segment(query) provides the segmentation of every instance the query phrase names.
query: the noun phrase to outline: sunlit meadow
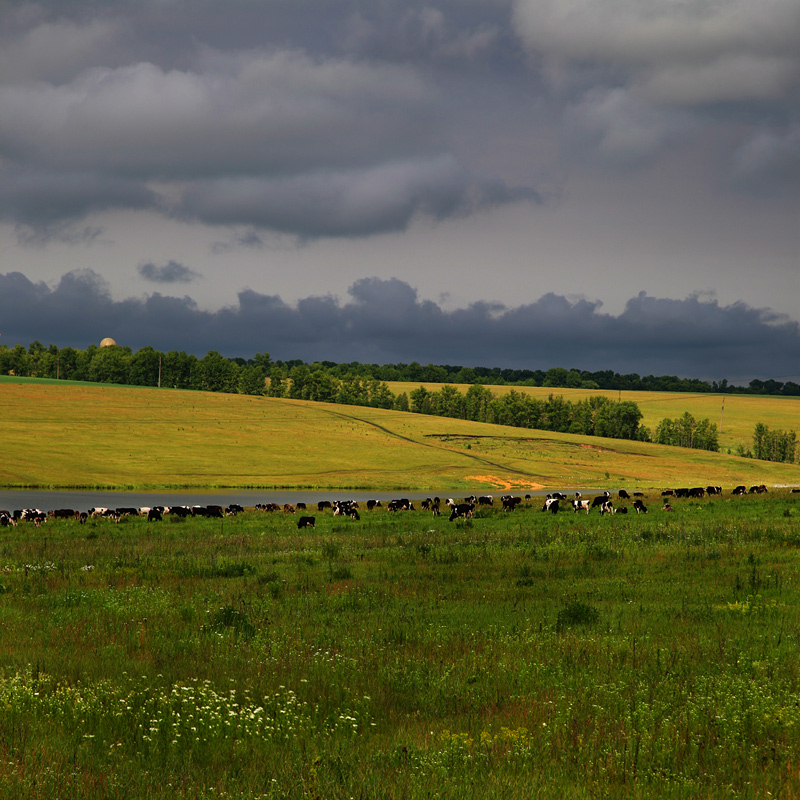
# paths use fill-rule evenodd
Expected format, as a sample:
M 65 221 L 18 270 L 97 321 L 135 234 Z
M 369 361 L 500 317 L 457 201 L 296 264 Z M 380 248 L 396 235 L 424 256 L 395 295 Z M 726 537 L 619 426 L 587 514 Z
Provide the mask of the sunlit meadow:
M 647 496 L 647 515 L 545 514 L 534 499 L 513 512 L 483 507 L 472 520 L 454 522 L 422 512 L 362 511 L 359 521 L 317 512 L 317 528 L 297 530 L 296 515 L 250 511 L 220 520 L 57 521 L 0 530 L 0 798 L 297 798 L 494 798 L 738 798 L 800 795 L 800 496 L 787 491 L 733 498 L 728 490 L 722 497 L 673 501 L 674 512 L 663 511 L 659 495 Z

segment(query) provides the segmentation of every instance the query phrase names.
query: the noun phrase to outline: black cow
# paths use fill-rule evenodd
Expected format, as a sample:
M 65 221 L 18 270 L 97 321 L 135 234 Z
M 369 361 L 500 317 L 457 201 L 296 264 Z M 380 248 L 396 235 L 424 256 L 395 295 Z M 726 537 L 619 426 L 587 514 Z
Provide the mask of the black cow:
M 743 495 L 747 493 L 747 488 L 743 485 L 739 485 L 732 490 L 732 495 Z
M 301 516 L 298 521 L 297 525 L 298 529 L 300 529 L 308 527 L 315 528 L 315 517 L 311 516 Z
M 647 513 L 647 508 L 642 501 L 637 499 L 638 500 L 634 500 L 633 506 L 637 513 L 637 514 L 642 513 Z
M 618 495 L 620 499 L 630 499 L 630 495 L 629 494 L 625 489 L 621 489 L 620 491 L 619 489 Z
M 151 508 L 148 512 L 147 519 L 148 519 L 148 523 L 154 521 L 162 521 L 163 517 L 162 513 L 159 509 L 155 508 Z
M 475 507 L 473 503 L 456 503 L 451 508 L 451 514 L 448 520 L 452 521 L 461 518 L 468 518 L 472 517 Z
M 560 507 L 560 503 L 559 499 L 551 497 L 547 497 L 541 510 L 542 512 L 549 511 L 554 514 L 558 512 Z

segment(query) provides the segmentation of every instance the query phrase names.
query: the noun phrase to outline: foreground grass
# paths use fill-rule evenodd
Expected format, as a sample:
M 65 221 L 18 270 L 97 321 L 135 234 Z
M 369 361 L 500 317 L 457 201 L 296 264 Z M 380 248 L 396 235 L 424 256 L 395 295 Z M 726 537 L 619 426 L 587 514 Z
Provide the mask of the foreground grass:
M 800 581 L 800 495 L 770 495 L 674 502 L 674 513 L 659 511 L 660 497 L 649 497 L 647 516 L 546 515 L 530 504 L 510 514 L 487 508 L 466 524 L 419 513 L 363 512 L 360 522 L 317 513 L 317 529 L 298 531 L 292 516 L 249 513 L 224 520 L 59 523 L 3 529 L 0 541 L 0 798 L 104 797 L 579 798 L 791 797 L 800 795 Z
M 800 465 L 777 464 L 679 448 L 498 426 L 369 408 L 237 395 L 86 384 L 70 385 L 0 380 L 4 452 L 0 467 L 0 487 L 13 488 L 317 488 L 389 490 L 399 486 L 413 491 L 438 486 L 467 493 L 479 488 L 524 491 L 547 487 L 625 486 L 630 489 L 674 485 L 734 485 L 739 484 L 800 485 Z

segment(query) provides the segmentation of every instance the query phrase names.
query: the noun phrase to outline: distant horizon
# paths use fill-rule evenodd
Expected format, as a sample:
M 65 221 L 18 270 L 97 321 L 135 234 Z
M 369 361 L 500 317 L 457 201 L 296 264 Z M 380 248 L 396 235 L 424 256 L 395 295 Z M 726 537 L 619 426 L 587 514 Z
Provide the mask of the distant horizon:
M 247 356 L 267 350 L 302 359 L 485 364 L 535 369 L 561 365 L 745 382 L 782 376 L 800 380 L 800 4 L 795 0 L 705 2 L 544 0 L 313 0 L 309 3 L 125 0 L 103 5 L 85 0 L 8 0 L 0 6 L 0 263 L 0 316 L 3 338 L 89 343 L 108 336 L 125 343 Z

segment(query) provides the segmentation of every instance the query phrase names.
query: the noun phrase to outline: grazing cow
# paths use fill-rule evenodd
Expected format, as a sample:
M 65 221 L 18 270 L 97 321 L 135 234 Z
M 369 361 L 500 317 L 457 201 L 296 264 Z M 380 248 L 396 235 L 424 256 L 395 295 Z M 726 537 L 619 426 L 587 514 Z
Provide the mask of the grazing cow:
M 394 499 L 387 504 L 387 511 L 391 512 L 395 512 L 403 510 L 415 510 L 412 502 L 407 498 L 402 498 L 398 499 Z
M 79 516 L 79 512 L 73 509 L 63 509 L 55 509 L 47 514 L 55 519 L 74 519 Z
M 381 503 L 380 500 L 377 500 L 371 499 L 367 501 L 367 508 L 368 510 L 372 510 L 377 507 L 381 507 Z
M 222 506 L 217 505 L 210 505 L 206 506 L 193 506 L 191 512 L 193 516 L 201 516 L 205 518 L 223 518 L 224 515 Z
M 434 503 L 431 507 L 431 510 L 434 517 L 438 517 L 440 514 L 440 507 L 438 503 Z
M 732 490 L 732 495 L 743 495 L 747 493 L 747 489 L 744 485 L 740 485 L 736 487 Z
M 517 496 L 503 495 L 501 499 L 503 509 L 513 511 L 516 507 L 522 503 L 522 498 Z
M 597 496 L 592 500 L 591 504 L 591 508 L 600 507 L 606 502 L 607 502 L 609 498 L 609 494 L 605 493 L 604 495 Z
M 668 489 L 661 492 L 661 496 L 664 497 L 668 497 L 674 496 L 674 490 L 670 489 Z
M 685 498 L 689 497 L 689 488 L 680 488 L 675 490 L 674 495 L 677 498 Z
M 461 518 L 471 518 L 473 515 L 475 505 L 472 502 L 466 503 L 458 503 L 453 505 L 449 519 L 451 521 Z
M 702 487 L 694 487 L 689 490 L 689 498 L 703 498 L 705 495 L 705 489 Z
M 620 499 L 630 499 L 630 495 L 629 494 L 625 489 L 622 489 L 618 491 L 618 495 Z
M 296 505 L 296 509 L 299 510 L 306 510 L 307 507 L 305 502 L 297 502 Z
M 673 512 L 674 510 L 672 506 L 668 503 L 667 503 L 663 506 L 663 510 L 667 512 Z
M 572 501 L 573 508 L 576 513 L 579 511 L 585 511 L 588 515 L 590 508 L 590 501 L 585 500 L 576 499 Z
M 92 516 L 102 516 L 106 515 L 110 510 L 106 507 L 94 507 L 89 509 L 88 514 Z
M 611 500 L 607 500 L 607 501 L 603 503 L 600 507 L 600 514 L 613 514 L 614 512 L 613 506 Z
M 87 521 L 89 516 L 87 512 L 80 512 L 79 517 L 79 523 L 84 525 Z
M 706 493 L 709 495 L 722 495 L 722 490 L 720 486 L 706 486 Z
M 750 493 L 765 493 L 768 491 L 766 485 L 762 484 L 757 486 L 752 486 L 749 490 Z
M 181 518 L 185 518 L 191 515 L 191 511 L 188 507 L 184 506 L 171 506 L 165 511 L 169 514 Z
M 622 507 L 614 509 L 614 513 L 617 514 L 627 514 L 628 512 L 628 508 L 626 507 Z
M 301 516 L 298 521 L 297 525 L 298 529 L 300 529 L 308 527 L 315 528 L 315 517 L 311 516 Z
M 478 505 L 493 505 L 493 496 L 480 496 L 478 499 Z
M 319 501 L 317 505 L 319 512 L 323 512 L 326 509 L 332 508 L 332 503 L 329 501 Z
M 344 515 L 347 516 L 354 517 L 354 513 L 357 514 L 358 505 L 356 501 L 350 500 L 346 500 L 344 501 L 335 501 L 333 505 L 334 511 L 333 510 L 334 516 Z
M 283 505 L 283 512 L 286 513 L 295 513 L 295 509 L 293 505 L 288 503 L 287 503 Z
M 232 516 L 244 512 L 244 508 L 241 504 L 232 503 L 224 509 L 227 516 Z
M 17 522 L 10 513 L 6 511 L 2 511 L 0 514 L 0 526 L 4 527 L 9 526 L 16 526 Z
M 148 522 L 158 521 L 162 521 L 163 517 L 162 512 L 156 508 L 152 508 L 148 511 L 147 518 Z
M 542 512 L 549 511 L 554 514 L 558 512 L 560 507 L 560 503 L 559 499 L 551 497 L 545 498 L 545 502 L 541 510 Z
M 553 492 L 551 496 L 553 498 L 558 500 L 563 501 L 567 500 L 567 496 L 564 493 L 560 492 Z
M 643 497 L 644 495 L 644 493 L 640 491 L 637 491 L 633 493 L 634 498 L 639 497 Z
M 641 500 L 637 499 L 638 500 L 634 500 L 633 506 L 637 513 L 638 514 L 643 513 L 647 513 L 647 508 Z

